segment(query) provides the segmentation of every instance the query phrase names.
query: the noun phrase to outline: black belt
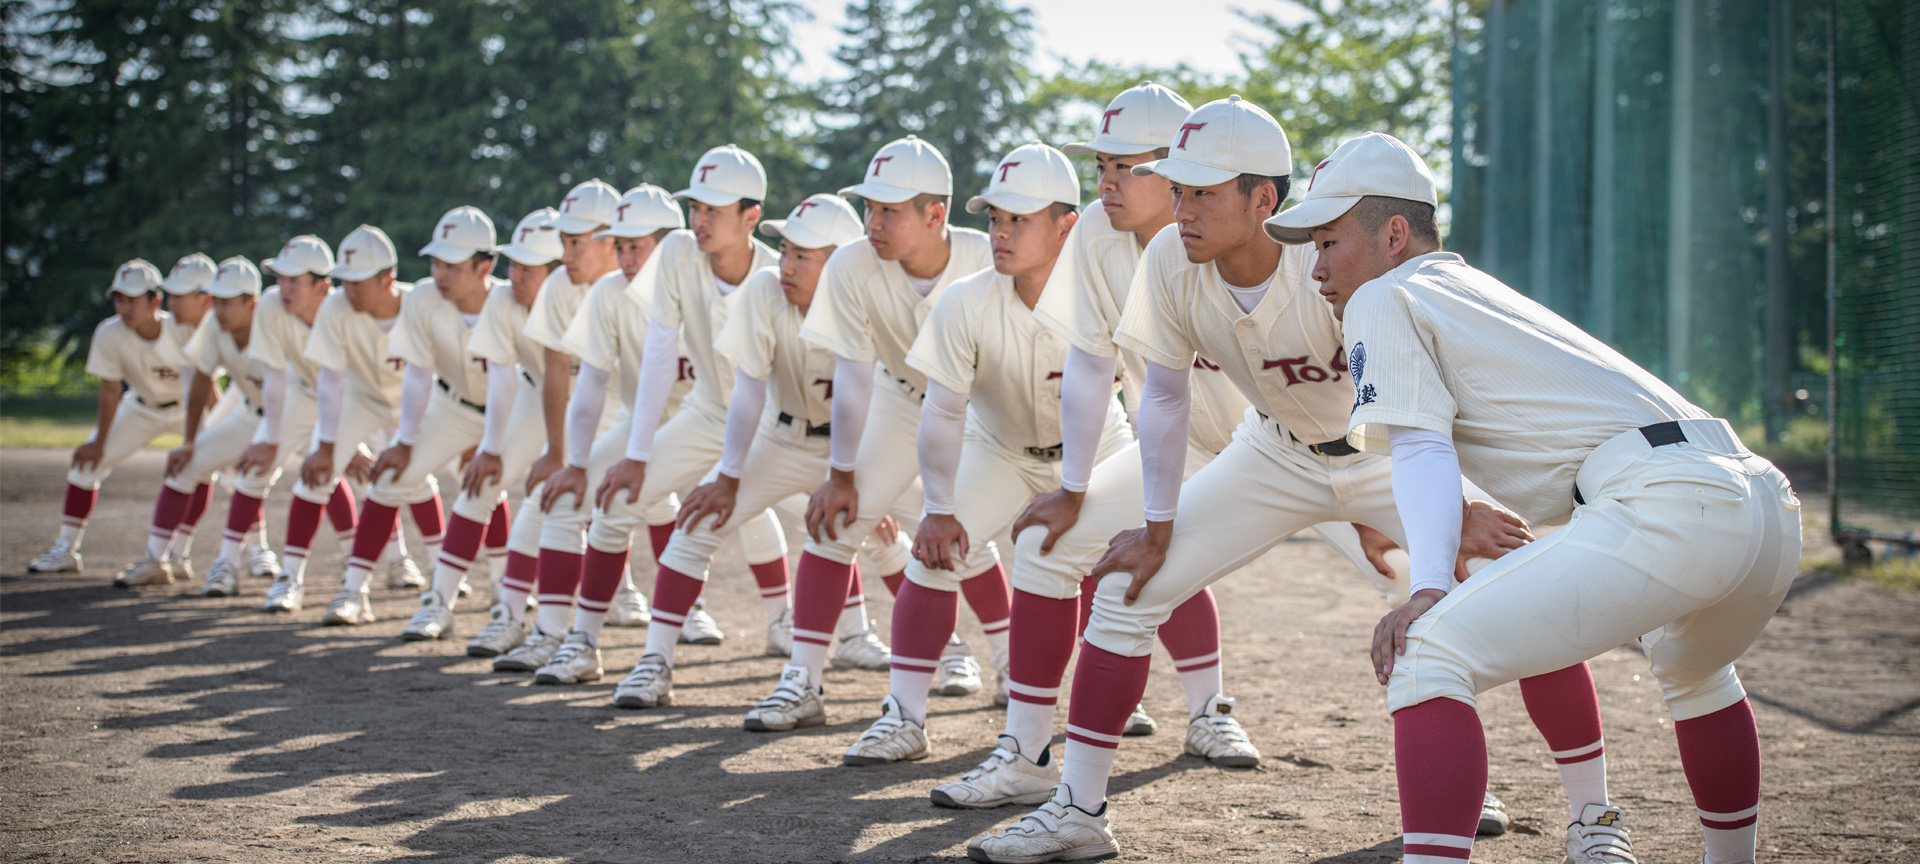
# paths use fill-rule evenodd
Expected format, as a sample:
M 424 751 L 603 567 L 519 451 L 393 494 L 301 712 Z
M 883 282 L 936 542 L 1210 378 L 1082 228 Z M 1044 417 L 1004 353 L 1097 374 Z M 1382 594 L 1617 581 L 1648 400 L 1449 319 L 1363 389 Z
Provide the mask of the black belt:
M 1651 447 L 1659 447 L 1688 441 L 1681 426 L 1678 421 L 1668 421 L 1640 427 L 1637 431 L 1641 433 Z M 1584 498 L 1576 483 L 1574 490 L 1574 499 L 1577 505 L 1586 505 Z
M 175 400 L 155 405 L 146 402 L 138 393 L 134 393 L 132 397 L 136 402 L 144 406 L 158 410 L 166 410 L 180 405 L 179 400 Z
M 825 437 L 830 436 L 831 423 L 816 426 L 810 423 L 805 423 L 805 435 L 809 437 Z M 780 412 L 777 416 L 777 421 L 784 425 L 791 425 L 798 419 L 785 412 Z
M 468 400 L 454 395 L 449 384 L 443 379 L 436 376 L 435 382 L 441 390 L 457 401 L 462 405 L 470 409 L 485 414 L 485 407 L 483 404 L 477 404 Z
M 1325 442 L 1306 445 L 1308 450 L 1313 453 L 1325 457 L 1343 457 L 1358 454 L 1360 450 L 1352 446 L 1345 437 Z M 1297 443 L 1304 443 L 1289 431 L 1289 437 Z
M 1027 454 L 1034 457 L 1051 461 L 1057 461 L 1062 459 L 1064 444 L 1057 444 L 1045 447 L 1028 447 L 1024 448 Z
M 538 387 L 538 384 L 528 370 L 523 367 L 520 371 L 521 376 L 525 379 L 528 384 Z

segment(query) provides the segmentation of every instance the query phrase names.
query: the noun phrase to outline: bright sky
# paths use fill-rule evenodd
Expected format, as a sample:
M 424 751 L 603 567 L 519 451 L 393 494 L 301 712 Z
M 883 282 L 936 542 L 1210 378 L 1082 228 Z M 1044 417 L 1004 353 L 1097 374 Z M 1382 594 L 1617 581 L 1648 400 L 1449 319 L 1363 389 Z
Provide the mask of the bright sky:
M 1035 72 L 1049 73 L 1059 69 L 1062 59 L 1075 62 L 1098 59 L 1118 64 L 1167 66 L 1183 62 L 1210 73 L 1238 71 L 1237 55 L 1260 31 L 1234 14 L 1233 9 L 1273 11 L 1284 19 L 1298 17 L 1297 9 L 1284 0 L 1191 0 L 1169 7 L 1124 0 L 1014 0 L 1032 9 L 1036 32 Z M 816 14 L 816 21 L 796 28 L 793 38 L 803 57 L 802 77 L 816 79 L 840 72 L 831 55 L 841 38 L 837 28 L 844 22 L 842 0 L 800 0 Z

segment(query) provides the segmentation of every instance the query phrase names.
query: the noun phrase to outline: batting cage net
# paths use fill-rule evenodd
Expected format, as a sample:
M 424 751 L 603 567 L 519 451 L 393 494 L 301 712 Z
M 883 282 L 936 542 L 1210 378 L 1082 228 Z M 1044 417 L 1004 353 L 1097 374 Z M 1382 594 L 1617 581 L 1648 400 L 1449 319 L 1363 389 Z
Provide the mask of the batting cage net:
M 1826 486 L 1832 440 L 1834 524 L 1888 531 L 1920 528 L 1920 3 L 1878 0 L 1493 0 L 1455 43 L 1450 247 L 1611 344 L 1738 428 L 1750 446 L 1776 460 L 1805 489 Z M 1828 160 L 1830 127 L 1837 159 Z

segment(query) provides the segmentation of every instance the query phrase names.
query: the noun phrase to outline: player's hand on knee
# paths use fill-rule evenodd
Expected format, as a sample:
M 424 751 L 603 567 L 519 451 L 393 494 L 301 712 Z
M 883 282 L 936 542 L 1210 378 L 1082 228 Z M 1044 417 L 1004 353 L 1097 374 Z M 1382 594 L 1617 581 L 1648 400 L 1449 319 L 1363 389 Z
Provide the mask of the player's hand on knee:
M 324 489 L 331 478 L 334 444 L 322 441 L 318 444 L 302 463 L 299 474 L 301 481 L 310 488 L 317 490 Z
M 539 504 L 541 511 L 551 513 L 554 505 L 562 495 L 571 494 L 573 510 L 579 510 L 586 499 L 587 489 L 587 476 L 585 470 L 576 466 L 568 465 L 548 477 Z
M 102 447 L 98 441 L 88 441 L 76 448 L 71 463 L 72 467 L 83 471 L 90 470 L 98 465 L 102 455 Z
M 891 514 L 882 516 L 874 531 L 874 535 L 882 546 L 890 546 L 897 542 L 900 533 L 898 521 Z
M 257 472 L 263 475 L 269 472 L 278 460 L 278 446 L 270 443 L 256 443 L 248 446 L 241 456 L 235 468 L 240 475 Z
M 1455 579 L 1464 582 L 1469 576 L 1465 563 L 1472 558 L 1496 559 L 1536 539 L 1525 520 L 1516 515 L 1495 507 L 1484 501 L 1471 501 L 1464 504 L 1461 542 L 1456 560 Z
M 1446 596 L 1445 592 L 1434 589 L 1424 589 L 1413 594 L 1409 601 L 1386 615 L 1376 626 L 1371 651 L 1371 657 L 1378 683 L 1386 684 L 1394 666 L 1394 658 L 1405 653 L 1407 628 L 1412 623 Z
M 707 514 L 716 516 L 710 529 L 717 532 L 726 525 L 732 514 L 736 503 L 739 480 L 720 473 L 713 482 L 699 486 L 683 502 L 677 525 L 683 530 L 692 530 Z
M 387 449 L 374 461 L 371 472 L 371 479 L 377 482 L 386 472 L 391 471 L 397 481 L 410 464 L 412 444 L 396 443 Z
M 1389 579 L 1396 578 L 1395 573 L 1384 557 L 1387 552 L 1399 548 L 1395 542 L 1384 534 L 1367 526 L 1356 523 L 1351 523 L 1358 533 L 1361 548 L 1366 558 L 1381 575 Z
M 1142 590 L 1164 564 L 1171 537 L 1172 521 L 1160 522 L 1148 522 L 1144 527 L 1121 532 L 1113 537 L 1105 554 L 1089 573 L 1089 577 L 1097 583 L 1105 575 L 1113 573 L 1126 573 L 1131 575 L 1131 581 L 1124 595 L 1125 605 L 1132 605 L 1138 598 Z
M 167 459 L 164 477 L 174 477 L 192 461 L 194 454 L 193 442 L 189 441 L 170 451 Z
M 549 451 L 538 457 L 530 467 L 523 493 L 528 494 L 561 470 L 567 467 L 559 456 Z M 580 493 L 584 496 L 584 474 L 583 472 Z
M 463 473 L 461 487 L 463 492 L 476 497 L 482 494 L 488 486 L 500 482 L 502 471 L 501 460 L 496 454 L 475 451 L 467 464 Z
M 956 570 L 955 548 L 959 559 L 964 559 L 970 548 L 969 539 L 962 524 L 952 514 L 929 514 L 923 518 L 915 537 L 912 551 L 913 557 L 929 568 L 937 570 Z
M 1047 532 L 1040 545 L 1041 555 L 1050 554 L 1057 540 L 1076 525 L 1084 501 L 1085 493 L 1072 491 L 1061 488 L 1040 494 L 1031 499 L 1019 517 L 1014 521 L 1011 534 L 1017 539 L 1029 527 L 1044 526 Z
M 345 477 L 357 483 L 367 483 L 371 481 L 373 461 L 371 455 L 364 451 L 357 448 L 355 452 L 350 456 L 343 473 Z M 331 463 L 331 457 L 329 457 L 329 467 Z
M 810 497 L 805 517 L 809 535 L 816 543 L 828 540 L 838 540 L 834 517 L 844 511 L 845 516 L 839 527 L 849 529 L 858 518 L 858 492 L 854 485 L 852 473 L 833 469 L 828 478 Z
M 626 492 L 626 504 L 634 504 L 644 483 L 647 464 L 629 459 L 623 459 L 609 469 L 595 495 L 596 505 L 602 510 L 610 510 L 616 494 Z

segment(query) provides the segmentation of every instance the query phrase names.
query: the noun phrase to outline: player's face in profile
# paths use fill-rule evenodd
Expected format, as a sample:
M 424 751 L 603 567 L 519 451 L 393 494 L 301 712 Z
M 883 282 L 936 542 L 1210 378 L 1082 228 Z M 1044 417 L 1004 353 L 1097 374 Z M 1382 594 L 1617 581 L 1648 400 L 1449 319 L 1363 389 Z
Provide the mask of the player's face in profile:
M 1130 232 L 1164 224 L 1171 219 L 1172 199 L 1170 182 L 1160 175 L 1134 176 L 1131 171 L 1132 166 L 1154 160 L 1154 153 L 1133 155 L 1118 155 L 1100 154 L 1096 155 L 1097 187 L 1109 220 L 1117 231 Z
M 167 310 L 182 324 L 197 325 L 211 308 L 212 297 L 203 291 L 197 291 L 184 295 L 168 295 L 166 299 Z
M 214 299 L 213 311 L 217 323 L 221 330 L 230 333 L 250 326 L 257 300 L 253 295 L 243 295 L 238 297 Z
M 613 237 L 614 250 L 623 275 L 630 280 L 636 276 L 656 247 L 658 242 L 654 235 L 639 237 Z
M 515 303 L 529 309 L 537 298 L 543 284 L 551 272 L 552 265 L 528 265 L 509 260 L 509 281 L 512 287 Z
M 938 236 L 939 229 L 944 221 L 944 206 L 938 203 L 929 204 L 923 209 L 916 206 L 912 200 L 898 203 L 888 203 L 869 200 L 865 202 L 865 228 L 871 247 L 881 260 L 893 261 L 900 260 L 929 238 Z
M 743 206 L 743 202 L 720 206 L 710 205 L 691 199 L 688 203 L 688 227 L 694 234 L 701 251 L 709 253 L 735 248 L 747 243 L 754 227 L 760 219 L 761 209 L 757 206 Z
M 989 207 L 987 211 L 993 260 L 996 271 L 1004 275 L 1021 276 L 1051 267 L 1057 257 L 1075 218 L 1069 213 L 1055 220 L 1051 207 L 1029 214 L 1014 214 L 996 207 Z
M 1351 211 L 1327 225 L 1311 229 L 1310 237 L 1317 254 L 1311 277 L 1321 283 L 1320 294 L 1333 305 L 1336 318 L 1343 318 L 1345 306 L 1359 287 L 1392 269 L 1392 261 L 1382 253 L 1380 238 L 1364 228 Z
M 828 258 L 836 247 L 831 246 L 818 249 L 808 249 L 783 239 L 781 245 L 781 255 L 779 271 L 781 287 L 788 301 L 802 308 L 809 306 L 816 291 L 819 279 Z
M 477 255 L 468 260 L 456 263 L 430 257 L 430 271 L 436 287 L 443 297 L 456 302 L 484 293 L 486 289 L 485 277 L 491 270 L 492 258 Z
M 1258 186 L 1250 193 L 1243 193 L 1236 179 L 1212 186 L 1194 187 L 1171 184 L 1174 215 L 1189 262 L 1198 264 L 1213 261 L 1221 255 L 1255 240 L 1266 240 L 1262 224 L 1273 202 L 1274 188 L 1266 183 Z
M 115 291 L 113 298 L 116 315 L 121 319 L 122 323 L 131 328 L 145 327 L 156 321 L 156 314 L 160 306 L 160 299 L 153 293 L 132 297 Z
M 291 276 L 276 276 L 276 283 L 280 291 L 281 304 L 287 311 L 305 319 L 309 317 L 316 311 L 331 289 L 331 283 L 326 277 L 309 273 L 303 273 Z
M 569 280 L 575 284 L 585 284 L 605 273 L 614 263 L 610 239 L 595 240 L 589 233 L 573 234 L 562 232 L 563 257 L 561 262 L 566 269 Z
M 366 279 L 343 281 L 343 290 L 351 307 L 357 312 L 365 314 L 372 314 L 378 309 L 385 298 L 390 295 L 394 276 L 391 271 L 383 271 Z

